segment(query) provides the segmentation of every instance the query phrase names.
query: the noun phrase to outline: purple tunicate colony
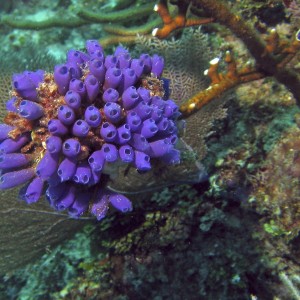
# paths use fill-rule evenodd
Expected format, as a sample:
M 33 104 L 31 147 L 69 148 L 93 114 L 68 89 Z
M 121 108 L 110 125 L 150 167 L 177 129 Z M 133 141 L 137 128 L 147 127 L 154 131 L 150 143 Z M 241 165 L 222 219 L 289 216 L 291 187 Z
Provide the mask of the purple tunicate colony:
M 20 196 L 28 203 L 36 202 L 44 193 L 52 207 L 59 211 L 66 210 L 73 217 L 78 217 L 88 210 L 100 220 L 106 215 L 110 205 L 122 212 L 132 211 L 132 203 L 123 195 L 109 191 L 105 187 L 109 179 L 116 175 L 116 168 L 121 165 L 130 164 L 141 173 L 151 170 L 151 163 L 158 159 L 167 165 L 179 163 L 180 153 L 175 147 L 178 137 L 176 122 L 179 115 L 178 106 L 171 100 L 164 100 L 163 84 L 160 79 L 164 66 L 164 59 L 157 55 L 142 54 L 139 58 L 132 59 L 128 51 L 121 46 L 116 49 L 113 55 L 104 56 L 104 51 L 97 41 L 91 40 L 86 42 L 86 52 L 71 50 L 67 53 L 66 63 L 55 66 L 53 75 L 40 70 L 34 72 L 28 71 L 12 76 L 13 96 L 6 104 L 8 113 L 5 119 L 5 124 L 0 124 L 0 189 L 6 189 L 25 184 L 20 191 Z

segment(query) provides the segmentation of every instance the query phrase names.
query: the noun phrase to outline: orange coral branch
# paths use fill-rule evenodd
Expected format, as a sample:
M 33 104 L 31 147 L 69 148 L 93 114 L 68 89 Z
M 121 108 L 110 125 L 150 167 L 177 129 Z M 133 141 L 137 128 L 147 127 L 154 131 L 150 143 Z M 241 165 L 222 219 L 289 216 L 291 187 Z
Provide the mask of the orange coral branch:
M 277 49 L 278 51 L 280 41 L 279 36 L 276 30 L 274 29 L 272 29 L 269 36 L 267 37 L 266 42 L 266 51 L 269 53 L 274 53 Z
M 190 115 L 202 108 L 205 105 L 214 99 L 222 95 L 223 93 L 239 84 L 261 79 L 269 75 L 256 69 L 247 67 L 240 71 L 237 70 L 236 62 L 234 60 L 230 52 L 227 50 L 224 61 L 227 63 L 227 71 L 225 75 L 218 72 L 219 60 L 218 58 L 214 59 L 210 62 L 210 66 L 206 73 L 209 77 L 211 81 L 210 86 L 206 89 L 201 91 L 185 102 L 180 108 L 180 110 L 185 117 Z M 291 45 L 286 45 L 286 48 L 280 49 L 280 43 L 276 41 L 278 40 L 277 34 L 273 29 L 268 39 L 267 37 L 267 42 L 265 50 L 265 55 L 267 53 L 273 55 L 279 51 L 280 59 L 277 68 L 284 67 L 294 56 L 299 48 L 299 42 L 296 40 L 291 43 Z
M 154 29 L 153 35 L 162 38 L 166 37 L 172 31 L 183 26 L 187 26 L 188 22 L 186 16 L 189 5 L 198 9 L 201 8 L 210 19 L 204 19 L 199 19 L 199 25 L 204 20 L 211 22 L 214 20 L 230 29 L 232 33 L 242 40 L 256 61 L 256 69 L 245 72 L 237 72 L 235 64 L 231 57 L 225 58 L 228 64 L 228 69 L 226 75 L 219 74 L 217 71 L 217 65 L 211 64 L 207 74 L 211 78 L 212 84 L 208 89 L 200 92 L 189 100 L 181 108 L 182 112 L 186 115 L 199 109 L 204 105 L 227 90 L 235 86 L 240 83 L 247 82 L 257 79 L 269 76 L 273 76 L 277 81 L 285 85 L 293 94 L 300 107 L 300 75 L 294 70 L 287 67 L 287 63 L 292 59 L 300 48 L 299 30 L 296 34 L 293 42 L 281 41 L 276 30 L 272 30 L 265 42 L 257 31 L 248 24 L 238 15 L 233 13 L 223 0 L 177 0 L 176 4 L 178 7 L 178 14 L 174 19 L 170 16 L 167 4 L 167 0 L 161 0 L 156 8 L 164 23 L 163 29 Z M 176 24 L 177 20 L 180 21 Z
M 159 38 L 165 38 L 172 32 L 177 29 L 181 28 L 188 27 L 205 24 L 213 22 L 214 18 L 198 18 L 200 19 L 193 18 L 187 19 L 186 16 L 188 8 L 188 5 L 183 5 L 179 6 L 178 13 L 175 17 L 171 16 L 168 8 L 167 1 L 163 0 L 158 3 L 153 9 L 158 13 L 162 20 L 165 25 L 161 28 L 156 28 L 152 31 L 152 35 Z
M 249 82 L 255 80 L 265 77 L 265 75 L 261 73 L 251 69 L 247 68 L 242 71 L 238 72 L 236 64 L 230 52 L 227 51 L 224 59 L 227 64 L 227 70 L 226 74 L 222 74 L 218 72 L 219 60 L 218 58 L 214 59 L 210 62 L 210 67 L 205 73 L 211 80 L 211 85 L 207 89 L 203 90 L 196 94 L 182 105 L 181 104 L 180 110 L 185 118 L 186 117 L 192 114 L 200 109 L 214 99 L 221 95 L 226 91 L 236 86 L 241 83 Z
M 299 74 L 290 68 L 287 68 L 286 65 L 282 65 L 281 61 L 286 57 L 281 55 L 283 53 L 277 45 L 276 38 L 277 40 L 276 33 L 274 33 L 272 38 L 266 44 L 257 31 L 248 24 L 238 15 L 231 12 L 230 8 L 226 5 L 225 1 L 217 0 L 212 1 L 210 0 L 192 0 L 193 4 L 203 9 L 206 14 L 215 18 L 216 21 L 230 29 L 234 35 L 241 39 L 247 47 L 249 51 L 255 59 L 260 72 L 265 74 L 265 76 L 272 76 L 281 83 L 285 85 L 293 94 L 299 106 L 300 106 L 300 91 L 299 87 L 300 83 L 300 79 Z M 300 43 L 296 38 L 297 43 L 295 47 L 298 51 L 300 48 Z M 271 50 L 279 48 L 279 54 Z

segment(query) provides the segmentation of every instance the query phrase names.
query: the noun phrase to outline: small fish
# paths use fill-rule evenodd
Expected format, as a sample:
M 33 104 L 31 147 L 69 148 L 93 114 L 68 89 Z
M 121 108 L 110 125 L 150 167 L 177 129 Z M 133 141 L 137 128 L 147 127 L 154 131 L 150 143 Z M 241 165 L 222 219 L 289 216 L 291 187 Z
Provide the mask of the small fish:
M 161 79 L 163 82 L 163 86 L 165 93 L 163 97 L 164 100 L 169 99 L 171 93 L 170 86 L 170 79 L 169 79 L 162 77 Z

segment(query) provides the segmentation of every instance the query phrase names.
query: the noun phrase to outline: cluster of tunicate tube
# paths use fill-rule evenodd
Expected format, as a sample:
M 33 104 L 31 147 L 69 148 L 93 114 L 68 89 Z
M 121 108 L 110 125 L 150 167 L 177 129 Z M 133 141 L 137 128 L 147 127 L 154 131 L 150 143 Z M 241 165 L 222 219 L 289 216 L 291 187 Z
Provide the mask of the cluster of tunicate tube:
M 86 52 L 70 50 L 65 63 L 55 66 L 53 74 L 49 74 L 42 70 L 28 71 L 18 74 L 14 74 L 12 80 L 13 96 L 6 104 L 8 113 L 3 124 L 0 124 L 0 189 L 7 189 L 22 185 L 19 196 L 28 203 L 36 202 L 44 194 L 53 208 L 60 211 L 67 210 L 72 217 L 78 217 L 88 210 L 100 220 L 106 215 L 110 205 L 124 213 L 132 210 L 131 201 L 124 195 L 106 190 L 105 184 L 109 178 L 114 176 L 115 167 L 126 164 L 134 167 L 141 175 L 150 170 L 152 161 L 157 160 L 167 165 L 176 164 L 180 162 L 180 154 L 176 147 L 178 130 L 175 122 L 179 116 L 178 107 L 172 99 L 164 99 L 141 83 L 153 79 L 159 82 L 164 68 L 164 59 L 157 55 L 142 54 L 137 58 L 132 58 L 127 50 L 119 46 L 112 55 L 106 55 L 97 41 L 89 40 L 86 44 Z

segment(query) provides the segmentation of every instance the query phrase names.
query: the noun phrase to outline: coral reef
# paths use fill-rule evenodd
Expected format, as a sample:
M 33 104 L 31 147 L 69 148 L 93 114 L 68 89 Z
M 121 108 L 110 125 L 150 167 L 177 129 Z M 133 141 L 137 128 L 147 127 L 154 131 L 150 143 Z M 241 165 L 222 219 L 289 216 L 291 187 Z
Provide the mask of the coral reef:
M 178 26 L 172 33 L 172 39 L 158 40 L 147 35 L 135 38 L 137 45 L 129 51 L 137 57 L 142 53 L 158 54 L 165 57 L 166 65 L 161 79 L 167 99 L 170 93 L 175 103 L 180 106 L 187 124 L 184 140 L 179 147 L 184 167 L 180 169 L 181 164 L 171 168 L 155 165 L 146 174 L 140 174 L 133 169 L 110 170 L 108 182 L 102 183 L 112 192 L 123 193 L 134 202 L 134 210 L 128 214 L 109 214 L 100 222 L 93 221 L 92 226 L 70 244 L 62 245 L 51 253 L 50 248 L 64 232 L 78 230 L 67 216 L 54 211 L 51 224 L 49 208 L 37 209 L 43 200 L 28 208 L 25 204 L 12 201 L 14 190 L 11 195 L 6 191 L 0 195 L 2 203 L 0 229 L 2 234 L 0 250 L 12 268 L 21 261 L 11 240 L 17 237 L 24 246 L 23 254 L 30 257 L 28 243 L 38 244 L 34 252 L 45 242 L 49 253 L 34 265 L 26 268 L 30 276 L 24 275 L 24 270 L 10 274 L 0 280 L 0 298 L 14 298 L 29 299 L 35 293 L 41 299 L 168 299 L 299 299 L 299 159 L 299 107 L 295 104 L 299 99 L 299 20 L 297 16 L 298 1 L 271 0 L 267 1 L 232 1 L 173 0 L 159 2 L 164 10 L 158 9 L 171 30 Z M 64 46 L 86 39 L 103 37 L 101 30 L 105 27 L 109 42 L 122 40 L 133 41 L 133 34 L 159 26 L 156 15 L 149 12 L 145 19 L 125 20 L 111 24 L 92 23 L 76 28 L 68 39 L 64 36 Z M 113 17 L 113 12 L 123 12 L 125 1 L 98 1 L 102 7 L 95 7 L 92 0 L 79 1 L 85 5 L 91 18 L 97 18 L 90 8 Z M 192 182 L 202 174 L 196 157 L 201 158 L 209 175 L 207 183 L 181 186 L 182 182 Z M 180 29 L 186 25 L 199 24 L 205 20 L 211 22 L 199 29 Z M 147 1 L 128 1 L 130 6 L 142 7 Z M 70 14 L 72 1 L 60 1 Z M 8 76 L 0 88 L 6 93 Z M 37 224 L 41 224 L 42 234 L 37 233 Z M 156 193 L 152 189 L 170 186 Z M 5 272 L 10 269 L 0 260 Z M 53 10 L 54 3 L 48 3 L 48 9 Z M 16 30 L 4 25 L 2 30 Z M 59 32 L 71 32 L 64 28 L 59 28 Z M 32 223 L 28 216 L 29 210 L 33 215 Z M 17 13 L 16 7 L 11 7 L 12 12 Z M 282 78 L 285 73 L 291 77 Z M 6 232 L 14 237 L 9 239 Z M 188 111 L 194 106 L 196 111 Z

